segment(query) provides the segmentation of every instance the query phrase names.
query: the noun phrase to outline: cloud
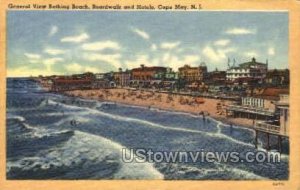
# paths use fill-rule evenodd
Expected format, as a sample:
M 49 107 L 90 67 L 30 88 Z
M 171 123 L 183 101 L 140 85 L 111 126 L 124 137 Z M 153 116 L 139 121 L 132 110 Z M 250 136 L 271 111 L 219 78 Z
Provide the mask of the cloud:
M 176 51 L 176 53 L 182 53 L 184 50 L 184 48 L 177 48 Z
M 89 54 L 85 54 L 84 53 L 83 58 L 89 61 L 101 61 L 110 62 L 112 60 L 120 59 L 121 55 L 119 54 L 103 54 L 91 53 L 87 53 Z
M 216 41 L 215 40 L 214 45 L 219 46 L 225 46 L 229 44 L 230 42 L 230 40 L 228 39 L 221 39 Z
M 141 37 L 146 40 L 149 40 L 150 39 L 150 35 L 144 31 L 136 28 L 133 28 L 132 31 Z
M 168 52 L 162 55 L 162 62 L 166 62 L 165 63 L 169 61 L 171 58 L 171 53 Z
M 242 28 L 232 28 L 225 31 L 226 34 L 237 35 L 243 35 L 252 34 L 256 34 L 256 30 L 252 29 Z
M 175 70 L 177 70 L 180 66 L 181 68 L 184 64 L 188 64 L 194 66 L 199 65 L 200 59 L 200 53 L 199 55 L 195 54 L 181 55 L 176 52 L 168 51 L 156 55 L 154 57 L 146 53 L 143 53 L 135 55 L 134 58 L 128 60 L 124 60 L 123 64 L 124 63 L 126 67 L 131 69 L 134 68 L 140 67 L 141 64 L 144 64 L 146 66 L 159 66 L 170 67 Z
M 159 59 L 157 58 L 153 59 L 152 60 L 148 54 L 138 54 L 138 56 L 137 54 L 133 60 L 125 60 L 124 62 L 127 68 L 131 68 L 129 69 L 140 67 L 141 64 L 144 64 L 146 66 L 159 66 Z
M 167 42 L 161 43 L 160 48 L 162 49 L 171 50 L 179 46 L 180 44 L 179 40 L 178 42 Z
M 82 45 L 82 49 L 90 51 L 100 51 L 106 49 L 118 50 L 122 48 L 120 46 L 117 42 L 111 41 L 99 41 L 101 42 L 86 43 Z
M 94 67 L 86 66 L 85 68 L 85 72 L 91 72 L 95 73 L 104 72 L 98 67 Z
M 80 64 L 76 63 L 71 63 L 73 64 L 69 64 L 64 66 L 68 72 L 73 73 L 71 74 L 76 73 L 81 73 L 83 69 L 83 68 Z
M 28 62 L 31 63 L 35 64 L 40 62 L 40 59 L 29 59 Z
M 41 55 L 39 54 L 28 53 L 24 53 L 25 56 L 30 59 L 40 59 L 41 57 Z
M 64 61 L 64 59 L 59 57 L 54 57 L 56 58 L 52 58 L 44 59 L 43 62 L 45 65 L 52 65 L 57 63 L 60 62 Z
M 58 75 L 62 73 L 52 71 L 37 69 L 30 68 L 26 66 L 21 66 L 23 67 L 12 68 L 8 68 L 7 71 L 7 75 L 10 77 L 24 77 L 33 76 L 37 76 L 41 75 L 48 76 L 56 74 Z
M 274 47 L 270 47 L 268 50 L 268 55 L 272 56 L 275 55 L 275 48 Z
M 47 71 L 51 71 L 51 69 L 52 65 L 53 65 L 59 62 L 63 62 L 64 60 L 63 58 L 57 57 L 55 57 L 53 58 L 44 59 L 43 62 L 43 63 L 46 67 Z
M 49 48 L 47 48 L 43 51 L 46 53 L 50 55 L 61 55 L 66 53 L 66 51 L 61 49 Z
M 55 26 L 51 26 L 50 30 L 48 35 L 49 37 L 55 35 L 58 31 L 58 27 L 54 25 Z
M 158 50 L 157 49 L 157 45 L 156 44 L 152 44 L 151 46 L 151 50 L 154 51 Z
M 205 56 L 212 61 L 217 62 L 218 62 L 223 59 L 227 57 L 226 56 L 222 54 L 220 54 L 211 47 L 210 46 L 206 46 L 202 51 L 203 55 Z
M 194 65 L 195 64 L 199 62 L 200 60 L 200 56 L 198 55 L 187 55 L 185 56 L 184 57 L 184 61 L 182 61 L 186 64 Z
M 90 38 L 88 34 L 86 33 L 82 33 L 82 34 L 75 36 L 67 36 L 61 39 L 61 42 L 65 42 L 78 43 L 85 41 Z
M 181 55 L 177 53 L 173 52 L 167 52 L 163 54 L 162 54 L 160 58 L 160 66 L 163 66 L 170 67 L 175 70 L 176 70 L 186 64 L 193 66 L 195 66 L 199 65 L 200 59 L 200 54 L 195 54 Z
M 165 53 L 162 57 L 161 61 L 162 61 L 163 66 L 170 67 L 173 69 L 177 69 L 184 64 L 187 64 L 185 63 L 181 60 L 180 60 L 178 56 L 170 53 Z
M 248 51 L 250 52 L 245 52 L 244 55 L 248 57 L 252 57 L 250 58 L 254 57 L 257 57 L 258 55 L 259 54 L 255 51 Z
M 236 50 L 236 49 L 231 47 L 223 49 L 217 48 L 219 49 L 215 49 L 208 45 L 202 50 L 202 54 L 212 62 L 215 63 L 219 63 L 227 59 L 228 56 L 227 55 L 228 53 L 235 52 Z
M 72 74 L 77 73 L 91 72 L 96 73 L 101 72 L 101 69 L 99 67 L 83 66 L 77 63 L 72 63 L 64 66 L 67 71 L 68 72 Z
M 120 68 L 121 66 L 121 61 L 120 63 L 121 55 L 122 54 L 108 54 L 92 53 L 84 53 L 82 58 L 88 61 L 96 62 L 95 61 L 105 62 L 111 65 L 116 68 Z

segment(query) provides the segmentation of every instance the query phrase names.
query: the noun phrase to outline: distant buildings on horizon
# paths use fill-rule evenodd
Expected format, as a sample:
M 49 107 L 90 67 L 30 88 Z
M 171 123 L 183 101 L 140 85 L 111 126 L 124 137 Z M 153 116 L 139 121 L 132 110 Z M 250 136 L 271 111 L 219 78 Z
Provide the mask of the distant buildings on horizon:
M 248 62 L 242 63 L 236 66 L 234 62 L 231 66 L 228 61 L 228 68 L 225 72 L 217 69 L 209 72 L 205 63 L 203 62 L 198 66 L 183 65 L 176 73 L 171 67 L 147 66 L 142 63 L 140 67 L 129 70 L 122 70 L 120 67 L 118 71 L 103 73 L 93 73 L 89 72 L 81 74 L 65 75 L 40 76 L 38 77 L 45 87 L 55 91 L 96 88 L 107 88 L 122 87 L 154 89 L 170 91 L 202 92 L 213 93 L 221 93 L 226 94 L 235 92 L 235 94 L 248 93 L 253 88 L 275 87 L 288 88 L 289 82 L 289 69 L 284 69 L 278 70 L 276 69 L 268 70 L 268 61 L 265 63 L 257 62 L 255 58 L 253 58 Z

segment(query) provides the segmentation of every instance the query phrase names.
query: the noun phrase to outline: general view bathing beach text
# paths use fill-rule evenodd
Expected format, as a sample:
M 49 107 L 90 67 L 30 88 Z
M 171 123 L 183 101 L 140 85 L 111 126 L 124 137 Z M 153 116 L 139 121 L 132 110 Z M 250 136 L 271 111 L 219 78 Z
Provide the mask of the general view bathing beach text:
M 205 11 L 199 12 L 168 12 L 66 11 L 7 11 L 7 37 L 6 128 L 7 142 L 6 179 L 155 179 L 178 180 L 287 180 L 289 176 L 289 103 L 288 26 L 288 12 Z

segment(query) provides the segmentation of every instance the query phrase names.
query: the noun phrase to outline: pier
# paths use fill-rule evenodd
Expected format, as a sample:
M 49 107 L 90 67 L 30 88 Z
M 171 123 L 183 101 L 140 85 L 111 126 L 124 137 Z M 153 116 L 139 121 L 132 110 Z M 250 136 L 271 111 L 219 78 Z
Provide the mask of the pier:
M 228 105 L 226 109 L 226 115 L 230 115 L 234 117 L 239 117 L 251 119 L 264 119 L 264 120 L 269 118 L 274 117 L 275 113 L 273 110 L 269 110 L 269 109 L 253 107 L 238 105 Z
M 263 134 L 267 135 L 267 150 L 270 150 L 270 135 L 278 136 L 277 137 L 277 147 L 279 152 L 281 153 L 282 151 L 282 140 L 283 138 L 287 138 L 289 137 L 286 130 L 284 130 L 279 126 L 266 123 L 267 122 L 257 121 L 259 122 L 255 122 L 254 128 L 255 132 L 255 147 L 258 148 L 258 134 L 261 133 L 265 133 Z
M 265 134 L 267 138 L 267 144 L 266 149 L 270 151 L 270 135 L 277 136 L 277 147 L 280 154 L 282 150 L 282 138 L 289 138 L 289 94 L 279 94 L 279 100 L 273 102 L 269 100 L 260 98 L 254 98 L 250 97 L 242 98 L 242 105 L 231 105 L 227 106 L 226 111 L 226 116 L 229 116 L 242 118 L 253 119 L 253 127 L 255 131 L 255 147 L 258 148 L 258 134 L 261 133 Z M 274 105 L 273 110 L 269 103 L 269 107 L 267 101 L 268 101 Z

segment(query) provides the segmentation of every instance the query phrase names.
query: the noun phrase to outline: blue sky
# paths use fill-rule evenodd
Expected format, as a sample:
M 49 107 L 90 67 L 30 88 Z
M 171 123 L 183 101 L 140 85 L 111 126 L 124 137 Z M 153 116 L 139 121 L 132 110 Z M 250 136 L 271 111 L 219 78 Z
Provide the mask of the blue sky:
M 94 72 L 108 72 L 119 68 L 130 69 L 143 64 L 150 66 L 168 66 L 176 70 L 185 64 L 196 66 L 203 62 L 207 64 L 209 70 L 214 70 L 217 66 L 218 70 L 226 70 L 228 58 L 236 60 L 236 64 L 247 61 L 254 57 L 261 62 L 269 61 L 269 68 L 288 68 L 288 12 L 117 12 L 95 11 L 91 12 L 69 11 L 9 11 L 7 17 L 7 42 L 8 54 L 7 72 L 8 76 L 20 76 L 81 73 L 89 71 Z

